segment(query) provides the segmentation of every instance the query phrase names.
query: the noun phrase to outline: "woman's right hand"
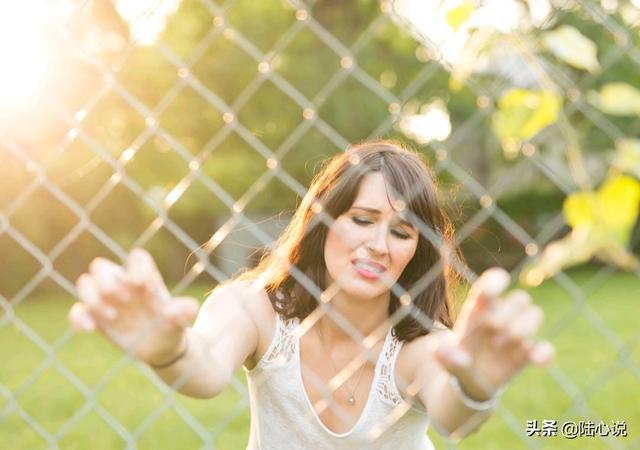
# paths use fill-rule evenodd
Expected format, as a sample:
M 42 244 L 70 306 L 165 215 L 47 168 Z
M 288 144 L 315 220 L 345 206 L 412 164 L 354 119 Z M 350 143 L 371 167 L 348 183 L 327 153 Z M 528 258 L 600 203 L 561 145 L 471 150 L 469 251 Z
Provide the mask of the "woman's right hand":
M 72 307 L 69 313 L 69 321 L 75 330 L 83 332 L 98 331 L 123 350 L 129 352 L 143 362 L 153 365 L 161 365 L 173 359 L 184 349 L 186 334 L 185 329 L 194 320 L 200 305 L 195 299 L 187 297 L 179 297 L 172 299 L 152 258 L 146 250 L 136 249 L 131 252 L 124 268 L 104 258 L 96 258 L 90 264 L 88 273 L 81 275 L 76 282 L 78 301 Z

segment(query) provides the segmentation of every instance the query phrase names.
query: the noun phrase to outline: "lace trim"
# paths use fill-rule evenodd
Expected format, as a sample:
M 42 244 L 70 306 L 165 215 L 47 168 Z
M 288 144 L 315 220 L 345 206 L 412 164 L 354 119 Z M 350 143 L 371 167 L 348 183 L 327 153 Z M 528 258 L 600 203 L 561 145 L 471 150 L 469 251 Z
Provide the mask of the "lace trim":
M 389 330 L 379 360 L 378 368 L 375 378 L 375 391 L 381 400 L 395 407 L 401 403 L 402 399 L 395 382 L 394 372 L 396 359 L 403 344 Z M 258 365 L 275 364 L 279 365 L 288 363 L 295 354 L 297 337 L 295 333 L 298 323 L 298 318 L 284 320 L 280 314 L 276 313 L 276 327 L 271 345 Z M 282 292 L 278 291 L 275 295 L 276 299 L 280 300 L 284 298 Z
M 401 403 L 402 399 L 395 383 L 394 371 L 396 358 L 401 348 L 402 344 L 390 331 L 380 356 L 379 372 L 377 376 L 376 385 L 376 391 L 381 400 L 390 404 L 395 407 Z
M 297 318 L 284 320 L 279 313 L 276 313 L 276 325 L 272 342 L 269 348 L 261 360 L 261 365 L 274 363 L 279 364 L 283 364 L 291 360 L 295 352 L 295 330 L 297 323 Z M 279 290 L 276 294 L 277 299 L 282 300 L 284 295 Z

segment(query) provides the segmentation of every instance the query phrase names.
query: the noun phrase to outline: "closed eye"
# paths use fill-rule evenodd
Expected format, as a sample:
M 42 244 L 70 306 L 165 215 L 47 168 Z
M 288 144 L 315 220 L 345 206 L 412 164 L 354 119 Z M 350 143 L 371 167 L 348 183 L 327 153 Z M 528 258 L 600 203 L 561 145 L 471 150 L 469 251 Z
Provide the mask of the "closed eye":
M 359 225 L 371 224 L 371 222 L 367 220 L 362 219 L 357 217 L 353 217 L 352 219 L 354 223 L 358 224 Z
M 361 226 L 365 226 L 371 224 L 372 222 L 368 220 L 356 217 L 353 217 L 352 219 L 354 223 Z M 409 239 L 410 237 L 409 235 L 403 232 L 395 230 L 392 230 L 392 233 L 396 236 L 401 239 Z
M 410 238 L 410 236 L 408 234 L 394 230 L 392 230 L 392 234 L 393 233 L 398 237 L 401 239 L 405 240 Z

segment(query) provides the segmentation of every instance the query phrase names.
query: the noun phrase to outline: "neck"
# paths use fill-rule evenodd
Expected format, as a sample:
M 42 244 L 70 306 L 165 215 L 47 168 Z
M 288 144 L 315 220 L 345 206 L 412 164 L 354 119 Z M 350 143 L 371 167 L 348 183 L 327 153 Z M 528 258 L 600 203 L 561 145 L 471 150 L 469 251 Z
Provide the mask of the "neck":
M 381 326 L 386 326 L 388 319 L 388 308 L 390 300 L 390 294 L 386 293 L 379 298 L 359 301 L 351 298 L 341 290 L 332 299 L 330 303 L 331 309 L 338 313 L 349 324 L 349 328 L 355 329 L 358 333 L 366 338 Z M 315 326 L 318 326 L 325 340 L 336 344 L 354 342 L 354 337 L 341 324 L 338 319 L 333 319 L 329 313 L 320 319 Z

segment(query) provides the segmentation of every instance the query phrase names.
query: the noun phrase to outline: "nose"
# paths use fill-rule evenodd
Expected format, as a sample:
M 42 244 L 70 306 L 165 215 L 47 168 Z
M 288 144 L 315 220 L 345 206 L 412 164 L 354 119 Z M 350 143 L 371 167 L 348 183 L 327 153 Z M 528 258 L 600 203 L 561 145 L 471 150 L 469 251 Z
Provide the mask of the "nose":
M 385 255 L 388 251 L 387 238 L 387 231 L 385 225 L 382 224 L 376 227 L 372 227 L 372 234 L 368 236 L 368 240 L 365 245 L 369 250 L 377 254 Z

